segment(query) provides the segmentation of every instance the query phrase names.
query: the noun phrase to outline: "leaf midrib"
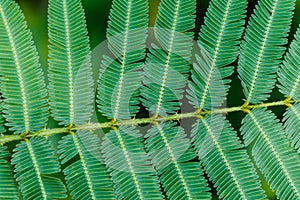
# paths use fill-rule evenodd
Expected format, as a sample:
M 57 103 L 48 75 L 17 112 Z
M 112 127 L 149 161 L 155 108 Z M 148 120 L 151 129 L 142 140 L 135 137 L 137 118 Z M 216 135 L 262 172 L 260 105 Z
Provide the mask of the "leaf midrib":
M 261 45 L 261 49 L 260 49 L 257 61 L 255 65 L 255 69 L 250 87 L 247 99 L 247 101 L 249 104 L 252 98 L 253 94 L 253 93 L 257 78 L 258 78 L 259 71 L 261 66 L 260 66 L 264 53 L 268 39 L 270 32 L 271 27 L 273 20 L 276 8 L 277 8 L 278 0 L 275 0 L 274 5 L 273 4 L 271 15 L 268 21 L 268 23 L 265 32 L 263 40 Z
M 228 170 L 229 170 L 230 175 L 232 178 L 242 198 L 242 199 L 246 200 L 247 199 L 245 193 L 242 188 L 242 187 L 239 182 L 231 166 L 229 161 L 227 160 L 226 156 L 223 151 L 222 148 L 217 139 L 215 136 L 215 135 L 208 123 L 203 117 L 202 119 L 201 119 L 205 126 L 217 149 Z
M 294 98 L 294 94 L 295 95 L 299 85 L 300 81 L 300 74 L 299 74 L 294 84 L 290 93 L 289 98 L 292 98 L 290 99 Z
M 278 162 L 279 165 L 287 179 L 293 190 L 299 199 L 300 199 L 300 193 L 299 193 L 295 184 L 292 178 L 286 168 L 283 161 L 282 160 L 276 149 L 273 145 L 270 139 L 265 131 L 259 122 L 256 118 L 254 114 L 251 111 L 249 114 L 251 118 L 255 124 L 256 126 L 259 130 L 263 138 L 264 138 L 275 157 Z
M 42 194 L 44 200 L 47 200 L 47 195 L 44 184 L 42 180 L 42 178 L 39 166 L 36 158 L 35 155 L 33 148 L 30 142 L 31 141 L 26 141 L 26 143 L 29 153 L 30 156 L 33 164 L 34 166 L 34 170 L 35 170 L 38 181 Z
M 223 35 L 227 21 L 232 0 L 229 0 L 226 6 L 226 10 L 224 16 L 221 27 L 218 37 L 217 43 L 215 49 L 213 59 L 211 64 L 211 68 L 206 82 L 201 100 L 199 108 L 200 109 L 202 110 L 204 106 L 207 96 L 213 74 L 218 56 L 219 50 L 223 37 Z
M 129 29 L 131 15 L 132 5 L 132 0 L 129 0 L 128 5 L 126 18 L 125 33 L 123 44 L 124 48 L 123 47 L 123 52 L 121 65 L 121 69 L 119 82 L 117 94 L 116 103 L 113 118 L 115 120 L 117 120 L 119 112 L 119 108 L 121 103 L 122 87 L 123 87 L 125 68 L 127 53 L 128 38 L 129 34 L 128 35 Z
M 19 58 L 16 47 L 12 32 L 11 31 L 10 26 L 7 19 L 2 5 L 0 5 L 0 11 L 5 28 L 9 41 L 13 55 L 15 64 L 16 65 L 17 75 L 19 80 L 19 84 L 21 92 L 22 101 L 23 111 L 24 120 L 25 130 L 26 133 L 30 131 L 30 123 L 29 119 L 28 106 L 25 88 L 25 85 L 23 79 L 23 75 Z
M 161 87 L 159 91 L 159 95 L 157 103 L 156 112 L 155 110 L 154 116 L 158 116 L 160 111 L 163 99 L 164 93 L 165 88 L 168 74 L 170 65 L 171 57 L 173 46 L 177 24 L 179 9 L 179 5 L 180 7 L 181 0 L 178 0 L 176 4 L 176 6 L 174 14 L 174 18 L 171 30 L 170 42 L 167 51 L 168 52 L 165 66 L 164 73 L 162 79 Z
M 71 127 L 74 123 L 74 99 L 73 72 L 72 56 L 71 51 L 70 32 L 67 4 L 66 0 L 63 0 L 63 9 L 64 17 L 65 33 L 67 57 L 68 65 L 69 91 L 69 114 L 69 124 Z
M 167 138 L 161 126 L 157 123 L 154 124 L 157 126 L 160 135 L 167 149 L 170 156 L 171 160 L 173 163 L 175 167 L 181 182 L 183 186 L 187 196 L 189 200 L 192 200 L 191 194 L 186 181 L 181 170 L 176 158 L 171 147 Z
M 77 137 L 76 134 L 71 134 L 76 148 L 80 158 L 80 161 L 82 165 L 84 174 L 86 178 L 88 186 L 91 196 L 92 200 L 96 200 L 95 193 L 91 179 L 90 173 L 87 166 L 85 159 L 86 161 L 86 159 L 82 151 Z
M 127 149 L 122 137 L 121 134 L 117 128 L 116 130 L 114 130 L 117 136 L 117 138 L 119 142 L 121 148 L 125 157 L 125 159 L 127 163 L 132 177 L 136 188 L 137 190 L 138 195 L 140 199 L 140 200 L 144 200 L 144 199 L 140 186 L 139 182 L 137 178 L 137 176 L 134 169 L 132 162 Z

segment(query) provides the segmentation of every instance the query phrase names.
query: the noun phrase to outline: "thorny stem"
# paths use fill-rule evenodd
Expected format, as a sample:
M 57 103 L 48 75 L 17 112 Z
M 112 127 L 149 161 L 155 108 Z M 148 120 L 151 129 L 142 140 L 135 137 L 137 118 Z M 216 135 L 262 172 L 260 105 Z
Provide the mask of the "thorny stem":
M 114 120 L 109 122 L 95 123 L 88 123 L 83 125 L 77 126 L 73 126 L 60 128 L 46 129 L 31 133 L 25 135 L 0 135 L 0 144 L 4 144 L 9 142 L 21 140 L 36 136 L 42 136 L 46 137 L 62 133 L 67 133 L 71 131 L 84 130 L 89 130 L 91 131 L 104 128 L 114 128 L 118 126 L 129 125 L 137 125 L 148 124 L 166 121 L 173 121 L 190 118 L 200 118 L 206 115 L 219 114 L 224 114 L 241 111 L 248 113 L 252 109 L 258 108 L 280 106 L 284 106 L 291 107 L 295 103 L 300 103 L 300 100 L 292 100 L 288 98 L 282 101 L 281 101 L 251 105 L 245 104 L 241 106 L 226 108 L 220 108 L 212 110 L 206 111 L 198 111 L 187 113 L 176 114 L 168 116 L 160 117 L 145 118 L 124 120 L 122 121 L 116 121 Z

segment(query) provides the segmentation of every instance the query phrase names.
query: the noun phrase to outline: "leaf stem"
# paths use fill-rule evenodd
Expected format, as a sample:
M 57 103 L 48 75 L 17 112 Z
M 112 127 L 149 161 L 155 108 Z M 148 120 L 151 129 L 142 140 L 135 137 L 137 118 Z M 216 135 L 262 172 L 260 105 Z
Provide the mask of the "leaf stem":
M 188 113 L 184 113 L 176 114 L 168 116 L 153 118 L 148 118 L 132 119 L 120 121 L 113 121 L 98 123 L 89 123 L 82 125 L 78 126 L 47 129 L 41 130 L 33 133 L 27 134 L 25 138 L 27 137 L 42 136 L 47 137 L 63 133 L 67 133 L 70 131 L 85 130 L 89 130 L 91 131 L 104 128 L 108 128 L 127 125 L 128 126 L 148 124 L 166 121 L 173 121 L 185 119 L 190 118 L 200 118 L 206 115 L 219 114 L 227 114 L 233 112 L 240 112 L 238 111 L 246 112 L 253 109 L 258 108 L 266 107 L 285 106 L 289 107 L 296 103 L 300 103 L 300 100 L 292 100 L 288 97 L 286 100 L 280 101 L 251 105 L 245 104 L 241 106 L 232 107 L 226 108 L 218 108 L 213 110 L 197 112 L 198 111 Z M 24 135 L 5 135 L 1 134 L 0 137 L 0 144 L 4 144 L 13 141 L 24 140 Z

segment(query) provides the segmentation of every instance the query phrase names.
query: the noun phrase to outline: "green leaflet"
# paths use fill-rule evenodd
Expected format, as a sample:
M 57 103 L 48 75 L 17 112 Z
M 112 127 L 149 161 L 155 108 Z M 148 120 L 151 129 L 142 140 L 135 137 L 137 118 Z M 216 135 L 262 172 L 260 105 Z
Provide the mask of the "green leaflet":
M 281 62 L 282 56 L 286 48 L 284 46 L 287 42 L 287 38 L 295 5 L 295 0 L 260 0 L 257 5 L 247 27 L 244 39 L 242 43 L 240 57 L 238 65 L 238 71 L 246 98 L 246 104 L 253 103 L 261 103 L 268 99 L 269 95 L 274 87 L 276 80 L 276 73 Z
M 99 111 L 109 118 L 117 120 L 130 118 L 138 112 L 139 96 L 139 88 L 141 84 L 142 76 L 140 70 L 143 64 L 142 60 L 145 58 L 145 45 L 147 34 L 148 1 L 143 0 L 114 0 L 113 3 L 109 19 L 107 32 L 108 46 L 114 57 L 114 59 L 104 55 L 100 72 L 100 77 L 98 85 L 98 94 L 97 99 Z
M 91 200 L 100 199 L 115 199 L 114 195 L 113 186 L 107 171 L 104 165 L 103 160 L 101 156 L 100 145 L 100 140 L 94 133 L 86 131 L 79 131 L 73 134 L 63 137 L 61 141 L 60 141 L 58 153 L 60 154 L 61 164 L 65 164 L 71 161 L 75 156 L 79 156 L 78 160 L 74 161 L 65 168 L 64 172 L 68 186 L 71 192 L 72 199 L 78 200 L 85 199 L 83 200 L 93 199 Z
M 272 112 L 263 108 L 250 111 L 249 113 L 243 120 L 243 126 L 241 127 L 241 131 L 244 136 L 245 142 L 247 146 L 253 143 L 252 152 L 257 165 L 268 181 L 272 189 L 276 191 L 278 198 L 292 200 L 300 198 L 300 176 L 299 172 L 300 166 L 300 159 L 296 152 L 291 147 L 285 135 L 285 131 Z
M 212 115 L 198 120 L 192 131 L 192 140 L 198 154 L 200 161 L 203 163 L 205 170 L 210 178 L 217 188 L 218 194 L 220 198 L 229 200 L 234 199 L 266 199 L 264 192 L 261 188 L 258 178 L 253 165 L 251 163 L 246 151 L 228 122 L 222 115 Z
M 194 26 L 195 0 L 162 0 L 159 9 L 157 20 L 154 29 L 157 44 L 153 44 L 144 67 L 145 76 L 143 81 L 144 85 L 142 88 L 142 102 L 146 109 L 156 116 L 159 115 L 163 116 L 165 115 L 174 113 L 179 110 L 180 104 L 179 102 L 182 98 L 183 89 L 185 86 L 188 75 L 191 56 L 193 33 L 188 31 L 193 30 Z
M 48 20 L 49 30 L 49 99 L 52 115 L 62 126 L 45 129 L 47 117 L 47 96 L 36 50 L 22 14 L 13 0 L 0 0 L 0 134 L 0 144 L 6 144 L 14 151 L 12 163 L 6 147 L 0 147 L 0 199 L 84 199 L 143 199 L 198 200 L 211 198 L 209 188 L 216 188 L 219 198 L 228 200 L 245 199 L 266 199 L 253 165 L 257 165 L 280 200 L 300 199 L 300 158 L 296 151 L 300 152 L 300 104 L 299 86 L 300 82 L 299 67 L 299 28 L 282 64 L 282 57 L 284 53 L 295 0 L 260 0 L 250 20 L 242 45 L 238 71 L 246 97 L 246 104 L 222 109 L 229 89 L 230 76 L 234 70 L 231 66 L 238 54 L 244 23 L 246 0 L 211 0 L 199 37 L 194 68 L 190 72 L 192 47 L 196 0 L 162 0 L 155 26 L 152 46 L 145 59 L 148 13 L 148 0 L 114 0 L 108 22 L 107 35 L 109 52 L 102 59 L 97 95 L 98 110 L 112 122 L 89 122 L 94 103 L 93 82 L 91 69 L 89 40 L 83 8 L 80 0 L 49 0 Z M 241 130 L 246 145 L 241 144 L 238 135 L 220 113 L 230 113 L 235 111 L 248 113 L 244 120 Z M 54 151 L 45 137 L 70 132 L 59 141 L 57 152 L 64 169 L 62 173 Z M 279 81 L 279 88 L 287 100 L 275 102 L 266 102 L 275 83 L 276 75 Z M 288 106 L 283 118 L 284 128 L 267 108 L 257 107 Z M 94 131 L 103 128 L 113 129 L 105 135 L 102 144 Z M 193 118 L 198 118 L 190 135 L 185 135 L 185 131 L 178 126 L 177 119 L 188 132 Z M 186 100 L 184 91 L 188 79 L 190 81 L 187 97 L 192 105 L 179 107 Z M 144 135 L 135 126 L 150 124 L 150 130 Z M 136 117 L 144 114 L 143 105 L 150 113 L 150 117 L 144 118 Z M 246 150 L 252 150 L 254 161 L 250 160 Z M 6 125 L 16 134 L 12 135 L 4 129 Z M 208 187 L 203 174 L 213 182 Z M 64 177 L 68 191 L 58 177 Z M 15 166 L 14 172 L 10 166 Z
M 205 20 L 200 32 L 198 44 L 200 49 L 199 56 L 196 56 L 196 62 L 192 71 L 192 82 L 190 82 L 188 92 L 190 96 L 188 96 L 193 106 L 198 109 L 211 110 L 212 108 L 221 106 L 226 99 L 229 88 L 227 84 L 231 81 L 227 79 L 233 72 L 233 67 L 227 66 L 235 60 L 238 55 L 239 41 L 243 33 L 245 21 L 243 19 L 245 16 L 247 2 L 244 0 L 212 0 L 210 3 Z
M 295 35 L 295 39 L 293 41 L 290 46 L 289 52 L 285 55 L 285 60 L 284 58 L 283 64 L 278 72 L 278 80 L 280 84 L 276 85 L 279 87 L 281 93 L 282 93 L 287 97 L 293 99 L 299 99 L 300 97 L 300 86 L 299 88 L 300 82 L 300 51 L 300 29 L 299 27 Z
M 15 167 L 15 176 L 18 183 L 21 191 L 23 195 L 24 199 L 41 199 L 45 200 L 52 199 L 62 199 L 67 197 L 65 188 L 63 184 L 60 179 L 54 177 L 54 174 L 59 173 L 60 169 L 59 164 L 54 154 L 54 151 L 45 138 L 39 137 L 35 137 L 27 141 L 19 143 L 14 150 L 15 153 L 13 154 L 12 163 Z
M 92 113 L 94 96 L 93 91 L 93 81 L 91 69 L 90 54 L 89 37 L 88 39 L 84 12 L 80 0 L 49 0 L 48 16 L 49 46 L 49 86 L 50 106 L 53 117 L 63 125 L 78 125 L 86 123 L 89 120 Z
M 1 98 L 0 100 L 0 133 L 2 133 L 6 131 L 4 125 L 4 119 L 2 115 L 3 107 L 3 103 Z
M 300 63 L 299 59 L 300 51 L 300 29 L 299 27 L 295 35 L 295 38 L 291 44 L 288 52 L 285 56 L 283 63 L 278 73 L 278 78 L 279 84 L 277 85 L 281 93 L 285 95 L 289 99 L 300 99 L 300 86 L 299 88 L 300 80 Z M 298 150 L 298 154 L 300 151 L 300 104 L 298 103 L 294 105 L 288 105 L 289 107 L 284 115 L 283 121 L 285 122 L 284 125 L 286 133 L 291 142 L 291 145 Z
M 157 171 L 160 176 L 160 181 L 169 199 L 211 199 L 208 187 L 206 181 L 203 176 L 202 170 L 199 162 L 190 161 L 195 159 L 196 155 L 194 151 L 191 147 L 191 144 L 189 140 L 186 136 L 183 129 L 179 126 L 175 126 L 175 123 L 167 122 L 161 124 L 157 124 L 151 128 L 145 136 L 146 140 L 145 142 L 148 153 L 152 160 L 152 162 Z
M 13 175 L 13 171 L 6 159 L 10 156 L 6 150 L 6 147 L 2 147 L 0 146 L 0 191 L 0 199 L 11 200 L 19 199 L 19 196 L 16 182 L 15 181 Z
M 142 136 L 134 127 L 123 126 L 118 129 L 111 131 L 105 135 L 102 145 L 106 164 L 109 169 L 111 177 L 112 177 L 117 196 L 117 199 L 133 199 L 148 200 L 163 199 L 160 189 L 156 174 L 149 160 L 144 148 Z
M 299 130 L 300 124 L 300 103 L 298 103 L 288 108 L 284 115 L 283 121 L 286 123 L 284 123 L 285 131 L 286 133 L 291 142 L 291 144 L 296 150 L 297 148 L 298 153 L 300 153 L 300 128 Z
M 4 109 L 5 117 L 7 121 L 6 125 L 10 127 L 10 130 L 16 133 L 21 133 L 40 130 L 45 127 L 48 116 L 46 95 L 46 89 L 43 74 L 39 63 L 39 59 L 36 48 L 33 44 L 32 36 L 24 20 L 24 16 L 19 7 L 14 1 L 8 0 L 1 0 L 0 4 L 0 81 L 1 91 L 4 98 Z

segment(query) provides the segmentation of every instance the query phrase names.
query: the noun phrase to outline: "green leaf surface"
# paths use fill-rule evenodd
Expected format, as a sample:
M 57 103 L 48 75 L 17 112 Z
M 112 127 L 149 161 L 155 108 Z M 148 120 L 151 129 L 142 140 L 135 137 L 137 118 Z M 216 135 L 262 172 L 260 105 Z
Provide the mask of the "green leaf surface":
M 94 96 L 93 91 L 93 83 L 89 41 L 83 8 L 80 0 L 49 0 L 48 17 L 49 51 L 49 66 L 48 70 L 49 84 L 49 95 L 51 112 L 53 117 L 63 125 L 78 125 L 86 123 L 90 118 L 92 113 Z
M 221 115 L 212 115 L 198 120 L 192 131 L 192 139 L 198 154 L 200 160 L 203 164 L 205 170 L 212 181 L 217 188 L 218 194 L 221 199 L 265 199 L 266 197 L 258 180 L 258 176 L 255 171 L 255 169 L 249 158 L 246 151 L 236 135 L 236 133 L 230 126 L 229 122 Z
M 9 155 L 6 149 L 8 149 L 5 147 L 0 147 L 0 192 L 0 199 L 11 200 L 19 199 L 18 188 L 17 190 L 17 185 L 14 179 L 12 167 L 10 165 L 7 160 L 9 157 Z
M 142 103 L 151 114 L 164 116 L 167 114 L 175 113 L 182 103 L 176 102 L 182 99 L 183 88 L 185 87 L 190 68 L 190 64 L 192 48 L 193 33 L 189 32 L 194 28 L 195 8 L 196 4 L 195 0 L 162 0 L 159 7 L 159 11 L 154 29 L 155 38 L 158 42 L 153 44 L 148 54 L 144 69 L 144 77 L 142 91 Z
M 147 34 L 148 10 L 148 2 L 144 0 L 114 0 L 109 18 L 107 33 L 108 46 L 114 58 L 104 56 L 101 66 L 97 100 L 99 111 L 111 119 L 128 119 L 135 115 L 138 111 L 139 97 L 139 88 L 141 85 L 142 76 L 141 69 L 145 55 L 145 46 Z
M 268 99 L 276 81 L 276 74 L 281 62 L 282 55 L 286 49 L 284 46 L 287 42 L 287 38 L 295 5 L 295 0 L 260 0 L 254 11 L 254 13 L 251 17 L 242 43 L 240 57 L 238 65 L 238 71 L 246 98 L 247 103 L 261 103 Z
M 288 52 L 285 56 L 285 58 L 281 67 L 279 71 L 278 72 L 278 80 L 280 84 L 276 85 L 279 87 L 281 93 L 285 95 L 285 97 L 293 99 L 300 99 L 300 86 L 299 88 L 300 82 L 300 28 L 298 28 L 293 41 L 290 46 L 290 48 Z
M 181 127 L 175 125 L 175 123 L 167 122 L 160 124 L 156 124 L 149 130 L 145 136 L 146 140 L 145 142 L 148 153 L 152 160 L 152 162 L 160 177 L 160 181 L 169 199 L 211 199 L 208 187 L 205 179 L 199 162 L 191 160 L 195 159 L 196 155 L 189 140 Z
M 212 0 L 210 3 L 204 22 L 204 24 L 201 29 L 199 35 L 198 45 L 200 49 L 196 54 L 196 60 L 192 72 L 192 82 L 190 83 L 188 92 L 191 96 L 188 96 L 193 106 L 198 109 L 210 110 L 223 104 L 226 98 L 229 88 L 227 84 L 231 82 L 228 78 L 234 71 L 232 66 L 227 66 L 234 62 L 238 55 L 238 50 L 241 38 L 244 28 L 245 20 L 244 20 L 246 9 L 246 1 L 242 0 Z
M 83 199 L 87 200 L 106 199 L 115 199 L 114 194 L 112 183 L 104 165 L 100 147 L 101 147 L 99 138 L 95 134 L 91 132 L 85 131 L 79 131 L 73 134 L 63 137 L 59 143 L 59 147 L 58 153 L 60 154 L 61 164 L 65 164 L 71 162 L 64 170 L 68 187 L 71 192 L 72 199 L 79 200 Z M 78 155 L 79 159 L 72 161 L 71 160 Z
M 284 115 L 283 121 L 285 122 L 284 125 L 285 131 L 287 135 L 291 142 L 292 147 L 296 148 L 299 154 L 300 152 L 300 110 L 300 103 L 298 103 L 288 108 Z
M 60 172 L 60 167 L 56 157 L 55 158 L 54 149 L 50 145 L 46 139 L 42 137 L 34 137 L 27 141 L 24 141 L 18 144 L 14 150 L 15 153 L 13 154 L 12 163 L 15 167 L 15 177 L 19 185 L 19 187 L 23 195 L 24 199 L 46 200 L 51 199 L 62 199 L 67 197 L 65 187 L 60 179 L 55 176 Z
M 268 111 L 264 108 L 260 109 L 256 109 L 250 112 L 243 120 L 243 126 L 241 127 L 241 131 L 244 136 L 246 146 L 253 144 L 252 153 L 257 165 L 268 181 L 272 189 L 276 191 L 278 198 L 283 199 L 295 200 L 300 198 L 300 175 L 299 171 L 300 167 L 300 160 L 299 156 L 294 149 L 292 149 L 286 136 L 282 124 L 278 122 L 275 115 L 270 111 Z
M 138 199 L 142 200 L 151 199 L 164 199 L 160 191 L 160 187 L 156 173 L 152 166 L 144 148 L 142 135 L 133 127 L 122 126 L 118 129 L 111 131 L 105 135 L 102 145 L 106 164 L 109 169 L 114 185 L 117 197 L 117 199 Z
M 47 93 L 43 74 L 40 66 L 39 59 L 36 48 L 33 43 L 32 35 L 28 28 L 23 15 L 18 5 L 14 1 L 8 0 L 1 0 L 0 5 L 0 83 L 2 95 L 4 99 L 3 113 L 4 111 L 7 122 L 6 125 L 10 127 L 10 130 L 16 133 L 21 133 L 40 130 L 46 126 L 48 115 L 47 101 L 46 99 Z

